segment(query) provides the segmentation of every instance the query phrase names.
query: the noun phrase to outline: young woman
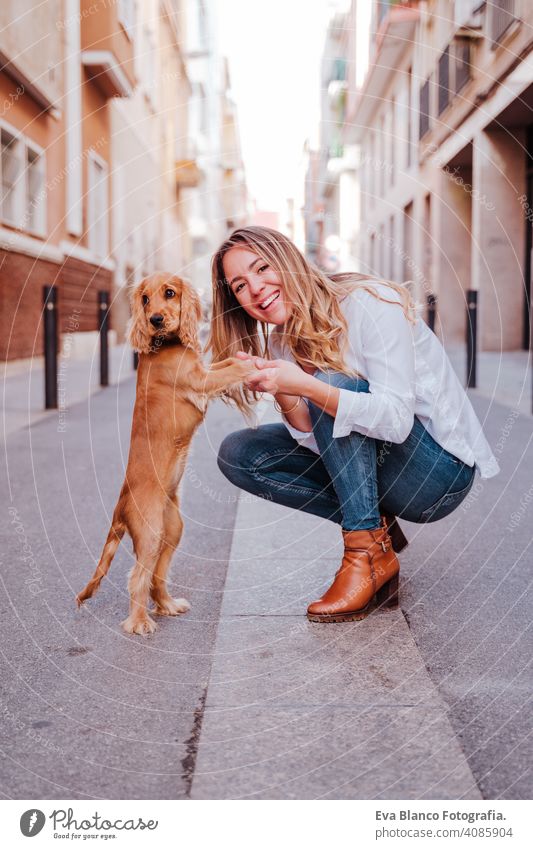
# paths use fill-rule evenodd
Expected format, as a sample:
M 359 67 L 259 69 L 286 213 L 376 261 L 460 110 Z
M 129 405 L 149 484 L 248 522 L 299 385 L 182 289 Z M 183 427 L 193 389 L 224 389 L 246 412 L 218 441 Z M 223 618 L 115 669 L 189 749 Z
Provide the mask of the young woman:
M 213 315 L 208 346 L 216 362 L 229 356 L 254 357 L 256 368 L 244 389 L 233 392 L 231 398 L 246 415 L 262 391 L 271 393 L 284 422 L 241 430 L 224 438 L 217 461 L 223 474 L 240 488 L 293 508 L 306 511 L 341 524 L 345 554 L 332 585 L 321 599 L 308 606 L 308 618 L 313 621 L 334 622 L 364 618 L 374 602 L 397 604 L 399 564 L 396 553 L 407 544 L 395 516 L 417 523 L 432 522 L 447 516 L 462 502 L 472 486 L 476 467 L 485 479 L 500 471 L 471 405 L 437 337 L 418 316 L 406 287 L 353 274 L 327 275 L 309 263 L 291 241 L 277 231 L 262 227 L 246 227 L 234 231 L 213 257 Z

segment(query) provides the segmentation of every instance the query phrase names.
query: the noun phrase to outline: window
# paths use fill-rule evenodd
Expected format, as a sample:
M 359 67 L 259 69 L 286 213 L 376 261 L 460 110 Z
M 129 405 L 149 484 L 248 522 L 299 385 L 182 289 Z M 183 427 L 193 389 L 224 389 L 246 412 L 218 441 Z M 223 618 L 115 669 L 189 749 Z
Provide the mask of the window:
M 503 35 L 516 19 L 515 13 L 515 4 L 514 0 L 493 0 L 488 4 L 489 18 L 489 31 L 493 49 L 497 46 L 502 39 Z
M 368 164 L 366 158 L 365 148 L 363 148 L 363 152 L 360 161 L 359 169 L 360 179 L 360 215 L 364 218 L 366 210 L 368 186 Z
M 107 165 L 97 155 L 91 152 L 88 161 L 89 176 L 88 185 L 88 248 L 98 258 L 106 258 L 108 251 L 108 198 Z
M 389 233 L 387 249 L 388 247 L 388 279 L 393 280 L 395 276 L 395 249 L 396 245 L 395 240 L 395 223 L 394 216 L 390 216 L 389 221 Z
M 404 207 L 403 216 L 403 266 L 402 270 L 403 282 L 407 281 L 411 278 L 412 257 L 413 247 L 412 222 L 414 205 L 412 201 Z
M 390 185 L 394 185 L 395 171 L 395 150 L 396 140 L 395 136 L 396 132 L 396 102 L 393 96 L 391 99 L 390 126 L 390 154 L 389 158 L 390 170 Z
M 347 68 L 347 60 L 344 58 L 334 58 L 332 65 L 331 81 L 342 81 L 346 80 L 347 76 L 346 72 Z
M 385 122 L 384 115 L 381 116 L 379 131 L 379 160 L 377 164 L 379 169 L 378 174 L 378 186 L 379 184 L 378 193 L 379 197 L 383 198 L 385 194 L 385 169 L 386 165 L 385 160 L 386 153 Z
M 389 6 L 391 5 L 391 0 L 378 0 L 377 5 L 377 23 L 378 29 L 386 15 L 389 10 Z
M 1 183 L 0 218 L 8 224 L 41 236 L 45 235 L 46 227 L 46 193 L 44 184 L 45 176 L 45 155 L 35 144 L 13 130 L 2 127 L 0 131 L 0 161 Z
M 135 24 L 135 0 L 118 0 L 118 18 L 130 40 L 133 39 L 134 28 Z
M 143 46 L 144 62 L 144 89 L 145 93 L 152 103 L 155 103 L 156 85 L 156 52 L 155 35 L 149 27 L 145 27 L 144 32 L 144 42 Z
M 375 200 L 375 137 L 372 132 L 369 136 L 369 143 L 367 160 L 368 178 L 369 208 L 373 209 Z
M 457 94 L 470 79 L 470 46 L 468 41 L 464 40 L 456 40 L 454 50 L 454 73 L 455 77 L 454 84 L 454 90 Z
M 23 197 L 24 186 L 23 181 L 23 143 L 21 139 L 3 128 L 0 133 L 1 153 L 0 157 L 1 175 L 1 211 L 2 219 L 15 226 L 20 226 L 22 217 Z
M 412 163 L 412 153 L 411 149 L 412 141 L 411 129 L 412 115 L 412 68 L 410 67 L 407 73 L 407 113 L 406 142 L 407 146 L 406 153 L 406 164 L 408 169 Z
M 45 218 L 46 192 L 44 187 L 45 169 L 44 155 L 36 149 L 28 145 L 26 149 L 26 176 L 25 185 L 26 195 L 24 228 L 41 235 L 45 235 Z
M 420 89 L 419 118 L 419 140 L 429 131 L 430 119 L 430 80 L 429 77 Z
M 447 47 L 440 56 L 438 64 L 438 114 L 440 115 L 446 108 L 449 102 L 450 90 L 450 72 L 449 51 L 449 47 Z

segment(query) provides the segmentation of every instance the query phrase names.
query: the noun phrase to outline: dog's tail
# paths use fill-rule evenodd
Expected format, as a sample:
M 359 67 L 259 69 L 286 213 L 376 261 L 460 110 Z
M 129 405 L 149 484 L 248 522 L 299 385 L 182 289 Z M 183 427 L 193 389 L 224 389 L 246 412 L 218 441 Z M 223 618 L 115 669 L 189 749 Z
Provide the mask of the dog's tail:
M 109 570 L 113 558 L 126 530 L 126 525 L 120 520 L 114 516 L 113 521 L 106 540 L 99 563 L 92 578 L 83 590 L 77 595 L 76 600 L 78 608 L 97 591 L 103 578 Z

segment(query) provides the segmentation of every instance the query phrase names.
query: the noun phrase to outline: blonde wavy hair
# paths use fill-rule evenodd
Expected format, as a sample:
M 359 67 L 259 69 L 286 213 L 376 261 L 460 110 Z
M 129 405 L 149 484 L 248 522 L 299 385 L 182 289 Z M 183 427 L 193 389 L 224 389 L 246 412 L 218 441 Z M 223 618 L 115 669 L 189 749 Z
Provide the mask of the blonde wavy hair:
M 293 243 L 282 233 L 263 226 L 250 226 L 237 229 L 225 240 L 214 255 L 212 261 L 213 313 L 206 350 L 211 352 L 213 362 L 218 362 L 241 351 L 269 358 L 269 325 L 250 316 L 239 303 L 224 275 L 223 258 L 234 247 L 245 247 L 255 253 L 271 266 L 281 280 L 285 301 L 291 304 L 292 312 L 284 327 L 273 332 L 280 343 L 288 348 L 299 363 L 323 370 L 331 370 L 354 375 L 354 371 L 346 366 L 344 359 L 348 338 L 346 321 L 340 308 L 340 301 L 353 290 L 362 288 L 381 301 L 397 303 L 381 296 L 372 285 L 372 281 L 385 284 L 399 294 L 406 318 L 411 322 L 416 322 L 416 306 L 405 286 L 358 273 L 343 273 L 327 275 L 308 261 Z M 224 400 L 233 402 L 243 413 L 248 414 L 260 395 L 243 388 L 229 392 Z

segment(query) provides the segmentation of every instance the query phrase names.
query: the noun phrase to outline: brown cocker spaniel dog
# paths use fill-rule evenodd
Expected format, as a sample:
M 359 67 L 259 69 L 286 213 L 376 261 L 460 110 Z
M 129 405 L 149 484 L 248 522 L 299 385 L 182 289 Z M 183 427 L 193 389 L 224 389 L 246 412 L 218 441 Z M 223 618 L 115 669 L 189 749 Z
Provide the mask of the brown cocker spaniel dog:
M 146 635 L 153 632 L 157 626 L 148 613 L 149 596 L 153 601 L 155 614 L 174 616 L 189 610 L 186 599 L 174 599 L 168 593 L 166 581 L 172 556 L 181 538 L 183 524 L 179 508 L 178 487 L 184 471 L 189 447 L 194 433 L 204 418 L 208 400 L 232 386 L 240 384 L 253 368 L 250 362 L 231 357 L 206 370 L 201 359 L 197 331 L 201 310 L 199 298 L 192 287 L 177 276 L 160 272 L 145 279 L 133 290 L 129 342 L 140 352 L 129 456 L 125 478 L 100 560 L 93 577 L 77 597 L 78 607 L 96 592 L 126 531 L 131 535 L 136 561 L 129 576 L 130 614 L 122 624 L 126 633 Z

